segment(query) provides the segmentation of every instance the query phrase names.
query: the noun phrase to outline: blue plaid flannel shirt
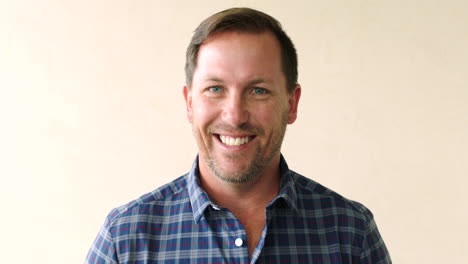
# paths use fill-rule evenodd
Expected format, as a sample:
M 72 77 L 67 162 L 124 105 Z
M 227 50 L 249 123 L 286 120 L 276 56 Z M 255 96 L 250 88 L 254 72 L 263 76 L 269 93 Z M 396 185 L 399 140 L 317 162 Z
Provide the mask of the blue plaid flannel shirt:
M 283 157 L 280 159 L 281 181 L 279 194 L 265 209 L 266 223 L 259 242 L 250 260 L 248 254 L 246 232 L 241 224 L 230 211 L 214 204 L 200 186 L 198 178 L 198 159 L 196 159 L 190 172 L 174 181 L 127 204 L 111 211 L 87 255 L 86 262 L 90 264 L 131 263 L 207 263 L 316 263 L 339 264 L 345 263 L 362 264 L 382 264 L 391 263 L 390 257 L 373 219 L 372 213 L 363 205 L 347 199 L 319 184 L 290 170 Z

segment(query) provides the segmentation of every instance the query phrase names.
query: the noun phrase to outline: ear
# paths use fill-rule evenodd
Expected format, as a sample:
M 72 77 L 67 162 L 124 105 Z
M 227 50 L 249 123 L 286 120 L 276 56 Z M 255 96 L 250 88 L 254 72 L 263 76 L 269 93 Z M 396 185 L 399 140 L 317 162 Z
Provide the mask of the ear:
M 291 92 L 289 100 L 289 109 L 288 124 L 293 124 L 297 118 L 298 106 L 301 94 L 301 86 L 298 84 L 297 84 L 292 92 Z
M 190 88 L 188 88 L 186 84 L 183 87 L 183 95 L 186 103 L 187 117 L 188 120 L 191 124 L 192 122 L 192 96 Z

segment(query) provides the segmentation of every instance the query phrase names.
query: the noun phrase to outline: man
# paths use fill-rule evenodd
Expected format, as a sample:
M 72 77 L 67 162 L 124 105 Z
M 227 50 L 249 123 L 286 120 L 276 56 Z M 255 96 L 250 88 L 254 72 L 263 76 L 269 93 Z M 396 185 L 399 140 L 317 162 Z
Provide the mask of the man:
M 378 231 L 370 211 L 360 204 L 346 199 L 334 192 L 290 170 L 280 152 L 287 124 L 292 124 L 296 120 L 301 89 L 297 81 L 297 57 L 293 44 L 274 18 L 255 10 L 235 7 L 213 15 L 199 25 L 187 50 L 186 65 L 186 85 L 183 90 L 187 111 L 199 149 L 199 154 L 190 172 L 168 184 L 128 204 L 113 210 L 107 218 L 87 257 L 87 263 L 373 263 L 392 263 Z

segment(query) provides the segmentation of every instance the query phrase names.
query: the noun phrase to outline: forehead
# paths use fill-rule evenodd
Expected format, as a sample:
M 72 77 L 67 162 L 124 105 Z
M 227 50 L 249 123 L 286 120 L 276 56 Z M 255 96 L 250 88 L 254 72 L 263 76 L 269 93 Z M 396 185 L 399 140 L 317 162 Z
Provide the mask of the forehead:
M 194 82 L 202 80 L 206 78 L 214 78 L 229 81 L 249 81 L 253 79 L 275 79 L 271 81 L 280 81 L 285 78 L 281 68 L 281 60 L 280 45 L 277 39 L 271 32 L 255 33 L 233 32 L 222 32 L 214 34 L 207 39 L 201 46 L 198 53 L 197 64 L 193 78 Z

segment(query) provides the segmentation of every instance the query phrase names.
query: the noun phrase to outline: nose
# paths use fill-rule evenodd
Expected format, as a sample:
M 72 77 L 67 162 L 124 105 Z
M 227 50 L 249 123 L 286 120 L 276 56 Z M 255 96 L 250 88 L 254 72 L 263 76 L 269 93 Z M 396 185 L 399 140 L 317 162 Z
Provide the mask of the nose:
M 223 113 L 223 118 L 226 123 L 236 128 L 241 126 L 247 122 L 249 118 L 249 113 L 247 107 L 247 103 L 245 99 L 239 94 L 234 94 L 230 96 L 225 100 L 223 108 L 224 108 Z

